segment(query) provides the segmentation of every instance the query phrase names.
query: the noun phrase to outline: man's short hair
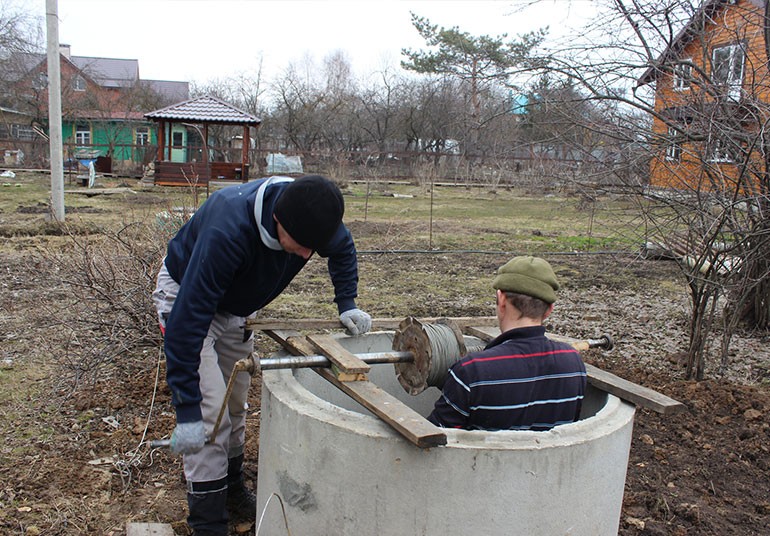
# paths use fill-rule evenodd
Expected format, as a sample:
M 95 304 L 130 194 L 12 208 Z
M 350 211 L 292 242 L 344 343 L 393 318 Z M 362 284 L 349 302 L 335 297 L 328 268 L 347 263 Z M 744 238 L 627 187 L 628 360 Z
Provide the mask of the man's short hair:
M 523 294 L 507 291 L 503 291 L 506 300 L 518 310 L 524 317 L 543 320 L 551 304 L 537 298 Z

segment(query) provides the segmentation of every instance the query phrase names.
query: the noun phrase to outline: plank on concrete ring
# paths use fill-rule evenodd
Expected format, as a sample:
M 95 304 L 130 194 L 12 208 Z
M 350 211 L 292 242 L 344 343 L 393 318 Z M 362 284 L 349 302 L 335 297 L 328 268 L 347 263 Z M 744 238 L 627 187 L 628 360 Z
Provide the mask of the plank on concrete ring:
M 340 381 L 329 370 L 321 368 L 314 370 L 320 375 L 340 389 L 397 431 L 406 439 L 418 447 L 423 448 L 445 445 L 447 441 L 446 434 L 442 429 L 435 426 L 422 416 L 399 400 L 369 381 L 358 381 L 348 382 Z M 297 332 L 292 330 L 265 330 L 267 334 L 282 345 L 285 349 L 294 355 L 312 355 L 317 350 L 308 340 Z

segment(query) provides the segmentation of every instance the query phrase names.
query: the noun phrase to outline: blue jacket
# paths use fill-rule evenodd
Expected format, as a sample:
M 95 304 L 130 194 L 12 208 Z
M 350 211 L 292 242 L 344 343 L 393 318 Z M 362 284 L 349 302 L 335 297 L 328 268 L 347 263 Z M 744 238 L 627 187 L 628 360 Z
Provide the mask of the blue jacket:
M 170 275 L 181 287 L 167 322 L 164 343 L 167 362 L 167 380 L 171 389 L 178 422 L 189 422 L 201 419 L 198 369 L 200 352 L 214 314 L 221 312 L 245 317 L 264 307 L 279 295 L 308 261 L 299 256 L 285 252 L 278 243 L 273 211 L 276 201 L 285 187 L 293 179 L 273 177 L 219 190 L 211 195 L 169 243 L 165 263 Z M 355 307 L 358 277 L 356 252 L 353 240 L 347 228 L 342 224 L 327 246 L 316 253 L 328 259 L 328 268 L 335 291 L 335 301 L 340 313 Z
M 489 343 L 483 351 L 470 353 L 451 367 L 442 393 L 428 419 L 438 426 L 482 430 L 547 430 L 558 425 L 578 420 L 586 385 L 586 370 L 579 353 L 568 344 L 554 341 L 546 337 L 543 325 L 508 330 Z

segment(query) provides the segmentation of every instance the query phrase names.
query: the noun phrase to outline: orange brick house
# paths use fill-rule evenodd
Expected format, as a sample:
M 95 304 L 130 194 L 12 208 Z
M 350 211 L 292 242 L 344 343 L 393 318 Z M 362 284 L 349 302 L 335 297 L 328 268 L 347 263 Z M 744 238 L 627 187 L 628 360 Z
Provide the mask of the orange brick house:
M 767 168 L 762 146 L 767 144 L 759 135 L 770 123 L 770 80 L 765 36 L 766 26 L 765 2 L 761 0 L 706 0 L 686 26 L 682 29 L 655 63 L 638 80 L 639 87 L 654 83 L 655 97 L 653 121 L 653 155 L 650 166 L 650 186 L 695 191 L 756 193 L 758 187 L 767 187 Z

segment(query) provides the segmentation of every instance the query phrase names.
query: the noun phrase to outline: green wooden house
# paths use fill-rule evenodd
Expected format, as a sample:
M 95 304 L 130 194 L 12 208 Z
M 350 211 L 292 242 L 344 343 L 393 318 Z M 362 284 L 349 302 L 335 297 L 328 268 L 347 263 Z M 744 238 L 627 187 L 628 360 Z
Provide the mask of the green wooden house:
M 144 117 L 145 111 L 189 99 L 189 82 L 146 80 L 140 79 L 138 60 L 71 56 L 69 45 L 61 45 L 60 50 L 62 101 L 62 128 L 64 160 L 72 162 L 87 157 L 100 157 L 100 164 L 108 166 L 110 171 L 113 166 L 125 169 L 138 168 L 152 161 L 156 153 L 157 135 L 155 124 Z M 32 117 L 31 122 L 38 133 L 47 133 L 48 107 L 47 59 L 44 54 L 16 54 L 12 61 L 6 61 L 0 71 L 3 81 L 11 84 L 13 91 L 0 96 L 0 104 L 10 105 Z M 46 144 L 39 139 L 31 141 L 26 153 L 34 157 L 37 148 L 38 158 L 45 158 Z

